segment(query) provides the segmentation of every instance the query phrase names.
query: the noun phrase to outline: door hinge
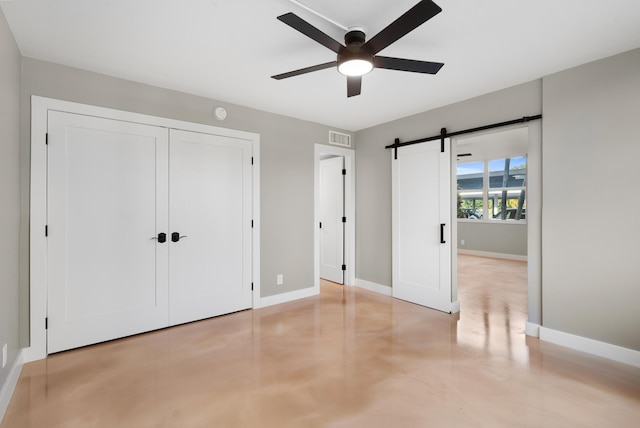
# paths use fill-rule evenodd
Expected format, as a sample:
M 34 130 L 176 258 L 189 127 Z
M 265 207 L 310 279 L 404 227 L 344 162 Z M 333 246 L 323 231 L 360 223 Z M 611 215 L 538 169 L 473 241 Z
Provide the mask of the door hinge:
M 322 222 L 319 222 L 319 228 L 322 228 Z
M 254 228 L 254 220 L 251 220 L 251 228 Z
M 347 218 L 346 217 L 342 217 L 342 222 L 345 223 L 347 222 Z
M 46 133 L 45 136 L 45 144 L 48 145 L 48 133 Z
M 251 165 L 254 165 L 254 157 L 251 157 Z
M 45 320 L 45 329 L 48 330 L 48 317 L 46 317 Z
M 254 284 L 252 281 L 251 286 L 251 291 L 255 290 L 254 289 Z
M 342 169 L 342 175 L 346 176 L 346 171 L 347 173 L 346 169 Z
M 342 271 L 346 271 L 347 267 L 347 266 L 343 264 L 342 267 Z
M 48 225 L 45 225 L 45 237 L 48 237 Z
M 441 153 L 444 153 L 445 151 L 445 139 L 447 135 L 447 133 L 446 128 L 441 128 Z

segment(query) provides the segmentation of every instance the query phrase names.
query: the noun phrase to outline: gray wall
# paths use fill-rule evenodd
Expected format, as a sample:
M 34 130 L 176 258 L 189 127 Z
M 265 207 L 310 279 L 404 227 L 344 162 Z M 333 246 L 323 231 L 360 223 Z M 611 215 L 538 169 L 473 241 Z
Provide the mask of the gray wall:
M 543 81 L 543 222 L 542 245 L 543 271 L 543 326 L 640 351 L 640 259 L 639 254 L 640 222 L 636 219 L 640 209 L 640 200 L 637 196 L 640 153 L 640 49 L 545 77 Z
M 467 222 L 457 222 L 458 232 L 457 240 L 459 250 L 471 250 L 522 256 L 527 256 L 527 225 L 522 223 L 515 224 L 508 221 L 504 223 L 492 223 L 467 221 Z M 464 245 L 461 244 L 461 240 L 465 241 Z
M 286 117 L 227 103 L 173 91 L 28 58 L 22 58 L 22 112 L 21 116 L 22 138 L 22 177 L 23 189 L 28 189 L 29 173 L 30 117 L 30 96 L 36 95 L 152 115 L 258 133 L 261 137 L 261 277 L 262 297 L 314 286 L 313 238 L 314 188 L 314 143 L 327 143 L 329 126 Z M 212 117 L 215 106 L 225 106 L 229 117 L 222 123 Z M 28 267 L 26 261 L 22 267 L 25 279 L 20 286 L 28 301 Z M 284 274 L 285 284 L 276 287 L 275 280 L 278 273 Z M 28 204 L 23 205 L 23 218 L 28 220 Z M 28 325 L 28 319 L 23 319 L 21 325 Z M 28 260 L 28 253 L 24 253 L 24 260 Z
M 450 131 L 456 131 L 542 113 L 542 96 L 541 81 L 537 80 L 423 113 L 356 132 L 356 277 L 365 280 L 384 285 L 390 286 L 392 277 L 391 268 L 391 150 L 385 150 L 384 146 L 393 143 L 395 138 L 407 141 L 440 134 L 441 127 L 445 127 Z
M 3 345 L 8 344 L 8 363 L 4 369 L 0 366 L 0 389 L 4 384 L 19 350 L 19 260 L 20 202 L 20 147 L 19 122 L 20 100 L 19 94 L 20 80 L 20 54 L 2 11 L 0 10 L 0 209 L 0 352 Z

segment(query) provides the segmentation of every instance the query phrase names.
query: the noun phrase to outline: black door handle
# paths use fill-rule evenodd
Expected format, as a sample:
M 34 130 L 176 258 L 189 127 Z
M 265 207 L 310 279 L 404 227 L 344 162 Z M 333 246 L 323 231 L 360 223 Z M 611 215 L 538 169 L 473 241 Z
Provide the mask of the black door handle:
M 163 243 L 166 242 L 166 233 L 158 233 L 157 237 L 150 238 L 152 239 L 156 239 L 159 243 Z
M 185 238 L 188 236 L 184 235 L 180 235 L 180 233 L 178 232 L 174 232 L 171 234 L 171 238 L 172 242 L 178 242 L 181 238 Z
M 444 239 L 444 230 L 445 224 L 440 224 L 440 243 L 443 244 L 447 242 Z

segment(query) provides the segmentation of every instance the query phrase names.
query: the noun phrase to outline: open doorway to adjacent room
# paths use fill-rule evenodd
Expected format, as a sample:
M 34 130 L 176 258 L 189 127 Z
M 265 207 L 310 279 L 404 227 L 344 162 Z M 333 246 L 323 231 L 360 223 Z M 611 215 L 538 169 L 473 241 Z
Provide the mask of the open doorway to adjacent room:
M 315 149 L 314 169 L 315 193 L 315 234 L 315 269 L 316 287 L 319 287 L 320 279 L 326 280 L 336 284 L 353 285 L 355 272 L 354 266 L 355 258 L 354 250 L 355 246 L 355 185 L 354 181 L 355 155 L 354 150 L 320 144 L 316 144 Z
M 519 126 L 474 134 L 452 139 L 452 182 L 454 190 L 453 217 L 457 217 L 456 226 L 452 231 L 452 257 L 453 289 L 461 305 L 461 321 L 482 324 L 487 331 L 486 337 L 510 340 L 513 334 L 522 334 L 530 321 L 540 318 L 538 313 L 529 314 L 530 310 L 539 311 L 540 305 L 536 269 L 529 270 L 528 265 L 539 266 L 535 249 L 531 260 L 529 250 L 539 244 L 537 238 L 540 208 L 537 204 L 539 189 L 537 185 L 540 176 L 537 129 L 531 132 L 530 125 Z M 464 313 L 465 301 L 477 310 Z M 533 199 L 529 193 L 532 179 L 534 191 Z M 529 162 L 533 153 L 533 165 Z M 534 218 L 530 224 L 531 214 Z

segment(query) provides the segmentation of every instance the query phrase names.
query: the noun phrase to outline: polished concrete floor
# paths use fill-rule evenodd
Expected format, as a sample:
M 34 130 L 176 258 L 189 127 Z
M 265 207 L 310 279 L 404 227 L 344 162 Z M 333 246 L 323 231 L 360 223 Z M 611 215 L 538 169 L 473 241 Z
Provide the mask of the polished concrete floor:
M 25 366 L 1 428 L 239 427 L 640 427 L 640 370 L 526 337 L 523 331 L 526 314 L 526 263 L 460 256 L 460 293 L 462 310 L 459 316 L 442 313 L 360 289 L 323 283 L 321 296 L 263 309 L 247 311 L 54 355 Z

